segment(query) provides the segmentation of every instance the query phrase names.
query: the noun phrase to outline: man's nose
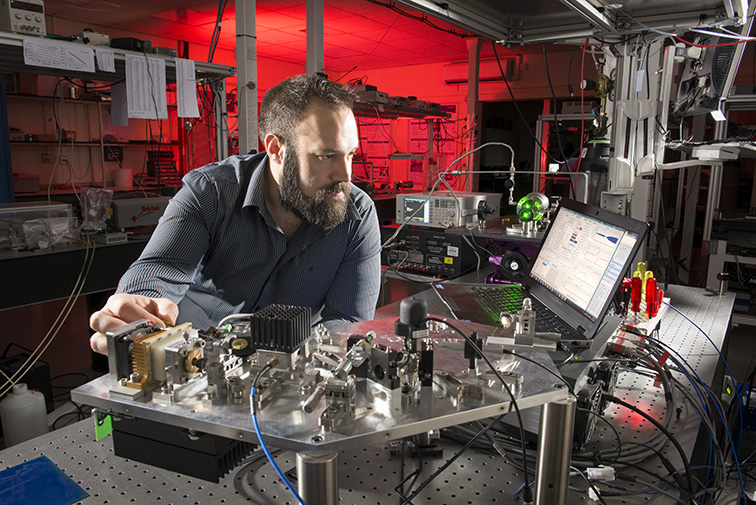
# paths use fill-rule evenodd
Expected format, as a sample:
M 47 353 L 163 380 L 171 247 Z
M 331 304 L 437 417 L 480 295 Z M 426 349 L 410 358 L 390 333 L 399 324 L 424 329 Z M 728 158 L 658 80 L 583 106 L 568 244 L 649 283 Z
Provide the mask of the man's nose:
M 347 182 L 351 180 L 352 166 L 352 160 L 350 156 L 339 156 L 334 163 L 333 170 L 331 176 L 334 182 Z

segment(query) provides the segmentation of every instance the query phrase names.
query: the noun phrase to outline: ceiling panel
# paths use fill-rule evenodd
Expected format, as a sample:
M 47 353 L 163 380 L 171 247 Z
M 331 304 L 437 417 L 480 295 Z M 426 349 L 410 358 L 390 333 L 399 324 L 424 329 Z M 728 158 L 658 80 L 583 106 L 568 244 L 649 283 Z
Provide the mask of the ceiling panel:
M 417 54 L 412 50 L 425 48 L 426 60 L 446 61 L 448 55 L 438 51 L 435 41 L 442 41 L 446 44 L 459 44 L 458 38 L 427 26 L 420 21 L 409 18 L 386 7 L 364 0 L 326 0 L 324 5 L 325 57 L 327 63 L 349 68 L 359 62 L 363 69 L 380 67 L 389 62 L 393 65 L 410 65 L 417 62 Z M 194 43 L 208 44 L 212 33 L 218 6 L 217 0 L 187 2 L 179 0 L 58 0 L 45 3 L 48 15 L 81 22 L 83 27 L 89 23 L 101 26 L 109 26 L 136 33 L 179 39 Z M 306 55 L 306 13 L 304 0 L 258 0 L 256 16 L 258 56 L 304 64 Z M 219 48 L 233 51 L 235 47 L 235 26 L 233 2 L 228 2 L 224 14 Z M 420 12 L 402 5 L 401 9 L 416 16 L 422 16 Z M 390 58 L 379 56 L 384 49 L 392 54 Z M 451 26 L 442 21 L 433 21 L 446 28 Z
M 326 65 L 345 67 L 359 63 L 363 69 L 378 68 L 390 61 L 392 66 L 418 64 L 418 55 L 422 55 L 422 63 L 467 59 L 465 39 L 451 33 L 467 35 L 471 32 L 487 35 L 486 30 L 495 25 L 496 39 L 510 37 L 520 31 L 525 39 L 533 33 L 531 41 L 553 40 L 556 34 L 579 27 L 589 36 L 594 34 L 586 19 L 566 5 L 571 2 L 583 2 L 605 7 L 607 0 L 446 0 L 442 3 L 429 0 L 400 0 L 396 3 L 380 0 L 383 5 L 367 0 L 324 0 L 324 42 Z M 56 0 L 45 3 L 48 15 L 81 22 L 83 28 L 89 24 L 114 27 L 135 33 L 181 39 L 193 44 L 209 44 L 218 6 L 218 0 Z M 306 55 L 306 13 L 304 0 L 257 0 L 258 56 L 304 64 Z M 689 18 L 708 14 L 722 5 L 721 0 L 623 0 L 621 5 L 631 16 L 652 20 L 662 16 L 678 18 L 682 12 Z M 235 51 L 234 2 L 227 2 L 218 48 Z M 517 47 L 518 52 L 540 51 L 540 45 Z M 489 44 L 483 44 L 482 57 L 493 55 Z M 465 23 L 459 22 L 464 13 Z
M 619 6 L 629 16 L 654 27 L 659 16 L 686 22 L 685 26 L 691 26 L 699 20 L 713 21 L 716 10 L 724 11 L 724 0 L 624 0 L 620 2 L 601 0 L 538 0 L 516 1 L 486 0 L 449 0 L 442 3 L 428 0 L 397 0 L 400 4 L 417 9 L 439 19 L 444 19 L 473 33 L 498 40 L 518 41 L 523 40 L 527 42 L 537 40 L 535 36 L 529 38 L 529 32 L 537 33 L 539 38 L 547 38 L 552 41 L 563 40 L 578 29 L 588 35 L 609 36 L 617 31 L 617 18 L 629 19 L 611 6 Z M 608 29 L 596 22 L 590 23 L 576 6 L 592 12 L 594 20 L 601 18 L 608 19 Z M 641 31 L 642 25 L 630 20 L 627 28 L 621 27 L 621 32 L 630 33 Z

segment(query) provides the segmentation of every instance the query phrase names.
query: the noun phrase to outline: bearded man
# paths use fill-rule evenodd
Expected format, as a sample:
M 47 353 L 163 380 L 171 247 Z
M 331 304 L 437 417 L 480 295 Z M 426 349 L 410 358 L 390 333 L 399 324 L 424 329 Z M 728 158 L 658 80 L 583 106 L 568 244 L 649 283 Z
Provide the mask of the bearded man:
M 311 307 L 314 323 L 332 325 L 372 319 L 380 288 L 380 232 L 375 207 L 368 196 L 351 183 L 352 159 L 360 144 L 353 111 L 355 95 L 343 86 L 314 75 L 297 75 L 278 84 L 266 92 L 260 108 L 259 129 L 265 153 L 237 156 L 190 171 L 183 179 L 183 187 L 171 201 L 142 254 L 121 278 L 116 294 L 110 297 L 104 307 L 90 316 L 92 350 L 107 353 L 106 332 L 136 320 L 164 321 L 167 326 L 189 321 L 196 328 L 212 327 L 227 315 L 255 312 L 273 303 Z

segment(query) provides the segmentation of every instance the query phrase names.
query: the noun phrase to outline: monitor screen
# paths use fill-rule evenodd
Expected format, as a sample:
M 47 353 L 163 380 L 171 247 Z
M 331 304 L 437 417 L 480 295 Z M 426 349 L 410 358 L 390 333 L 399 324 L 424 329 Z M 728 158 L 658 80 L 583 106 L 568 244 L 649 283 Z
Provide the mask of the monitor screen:
M 404 221 L 411 221 L 425 223 L 429 223 L 429 209 L 428 200 L 425 198 L 404 198 Z
M 40 13 L 43 13 L 43 5 L 37 4 L 16 0 L 11 0 L 11 8 L 23 10 Z
M 530 273 L 531 278 L 576 309 L 594 323 L 600 315 L 607 298 L 613 296 L 612 292 L 630 260 L 630 256 L 639 238 L 639 234 L 599 220 L 567 208 L 562 208 L 553 222 Z

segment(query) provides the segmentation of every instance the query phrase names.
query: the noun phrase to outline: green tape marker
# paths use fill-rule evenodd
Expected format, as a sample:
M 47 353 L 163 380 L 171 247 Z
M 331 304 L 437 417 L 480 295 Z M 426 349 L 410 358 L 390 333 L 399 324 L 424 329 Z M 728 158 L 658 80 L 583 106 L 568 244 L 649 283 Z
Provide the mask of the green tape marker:
M 105 437 L 111 434 L 113 430 L 112 422 L 112 418 L 109 412 L 102 412 L 96 409 L 92 410 L 95 427 L 96 440 L 100 440 Z

